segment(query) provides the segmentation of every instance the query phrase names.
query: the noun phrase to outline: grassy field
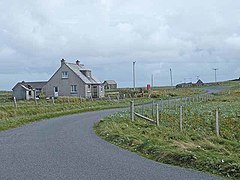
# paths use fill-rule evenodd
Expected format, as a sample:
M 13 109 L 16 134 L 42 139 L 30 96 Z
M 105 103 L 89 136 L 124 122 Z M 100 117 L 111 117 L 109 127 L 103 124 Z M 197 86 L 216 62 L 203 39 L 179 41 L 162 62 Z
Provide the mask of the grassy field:
M 43 119 L 60 116 L 64 115 L 97 110 L 116 108 L 125 107 L 129 106 L 129 102 L 133 100 L 138 104 L 150 103 L 153 99 L 144 94 L 144 97 L 131 98 L 127 98 L 118 100 L 116 96 L 112 96 L 110 101 L 110 98 L 98 99 L 99 100 L 94 99 L 93 101 L 89 99 L 82 99 L 82 103 L 79 98 L 75 97 L 70 98 L 66 97 L 60 97 L 55 100 L 53 105 L 52 100 L 47 100 L 43 98 L 37 101 L 37 105 L 33 100 L 29 101 L 17 101 L 17 108 L 14 107 L 11 92 L 0 92 L 0 131 L 20 126 L 24 124 Z M 187 91 L 183 90 L 175 89 L 171 89 L 171 91 L 164 89 L 158 89 L 158 92 L 163 94 L 163 98 L 167 97 L 174 93 L 176 97 L 177 96 L 182 96 L 187 93 L 188 94 L 194 94 L 203 92 L 202 90 L 188 89 Z M 124 90 L 131 92 L 131 90 Z
M 132 122 L 129 117 L 129 112 L 118 113 L 105 118 L 95 125 L 94 129 L 99 136 L 112 143 L 137 153 L 145 157 L 152 159 L 156 161 L 179 166 L 191 168 L 213 174 L 219 175 L 226 178 L 235 179 L 240 179 L 240 105 L 240 89 L 238 84 L 232 85 L 231 83 L 231 88 L 219 93 L 213 94 L 209 101 L 193 102 L 189 103 L 178 101 L 176 106 L 183 105 L 183 132 L 179 131 L 179 113 L 174 104 L 170 105 L 170 109 L 165 108 L 160 114 L 160 127 L 138 118 Z M 214 113 L 217 108 L 219 111 L 220 138 L 215 135 L 215 118 Z M 145 108 L 143 114 L 154 119 L 156 118 L 151 116 L 151 110 Z M 138 112 L 143 111 L 139 108 Z

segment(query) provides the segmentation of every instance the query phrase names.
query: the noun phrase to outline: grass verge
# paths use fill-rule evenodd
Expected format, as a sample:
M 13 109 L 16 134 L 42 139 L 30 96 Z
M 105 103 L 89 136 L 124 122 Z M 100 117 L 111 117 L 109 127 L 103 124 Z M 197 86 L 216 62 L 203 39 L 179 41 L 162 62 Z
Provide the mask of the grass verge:
M 193 103 L 184 108 L 184 117 L 183 132 L 180 132 L 178 127 L 179 115 L 176 111 L 169 110 L 161 114 L 160 125 L 159 127 L 139 119 L 133 122 L 130 121 L 129 114 L 128 112 L 118 113 L 107 117 L 96 124 L 95 123 L 94 129 L 97 134 L 104 139 L 114 144 L 156 161 L 173 165 L 190 168 L 232 179 L 240 179 L 240 156 L 239 152 L 240 148 L 240 114 L 239 110 L 240 102 L 239 89 L 231 89 L 214 95 L 210 102 L 195 104 Z M 221 137 L 216 137 L 214 130 L 214 107 L 220 110 L 220 133 Z
M 76 97 L 60 97 L 56 99 L 53 104 L 52 100 L 41 99 L 37 101 L 36 105 L 34 101 L 17 101 L 17 108 L 14 107 L 11 98 L 11 92 L 0 92 L 0 131 L 6 130 L 12 128 L 18 127 L 22 125 L 43 119 L 51 118 L 60 116 L 65 115 L 79 113 L 83 112 L 101 110 L 106 109 L 121 108 L 129 106 L 130 101 L 134 100 L 136 104 L 144 104 L 152 102 L 154 98 L 143 97 L 135 98 L 128 98 L 119 100 L 115 99 L 109 100 L 108 98 L 95 100 L 91 101 L 90 99 L 80 99 Z M 172 89 L 168 93 L 168 90 L 164 89 L 161 91 L 163 99 L 169 96 L 174 93 L 175 96 L 182 96 L 186 94 L 186 92 L 191 95 L 196 94 L 202 93 L 203 91 L 199 89 L 193 89 L 190 88 L 186 89 Z

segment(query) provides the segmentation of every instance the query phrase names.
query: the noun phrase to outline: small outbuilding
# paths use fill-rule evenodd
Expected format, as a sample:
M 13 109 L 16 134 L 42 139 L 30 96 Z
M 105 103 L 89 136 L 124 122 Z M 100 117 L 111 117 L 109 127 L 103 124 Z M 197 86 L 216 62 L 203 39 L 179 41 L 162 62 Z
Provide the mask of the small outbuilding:
M 103 82 L 104 88 L 105 89 L 116 89 L 117 88 L 117 84 L 116 81 L 112 80 L 106 80 Z
M 13 87 L 13 97 L 14 97 L 18 100 L 28 100 L 33 99 L 40 94 L 43 90 L 43 89 L 47 82 L 27 82 L 23 81 L 18 83 Z
M 204 84 L 202 80 L 201 82 L 200 78 L 196 83 L 195 86 L 203 86 Z

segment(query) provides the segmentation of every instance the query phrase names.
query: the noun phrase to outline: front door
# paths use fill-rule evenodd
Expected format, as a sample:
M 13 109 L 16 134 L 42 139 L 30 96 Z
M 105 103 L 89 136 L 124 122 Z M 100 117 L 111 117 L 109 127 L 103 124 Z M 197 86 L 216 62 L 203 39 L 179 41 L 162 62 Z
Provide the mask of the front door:
M 54 87 L 54 97 L 58 97 L 58 93 L 59 91 L 58 87 Z
M 93 86 L 93 90 L 92 95 L 93 98 L 97 98 L 98 97 L 98 93 L 97 86 Z

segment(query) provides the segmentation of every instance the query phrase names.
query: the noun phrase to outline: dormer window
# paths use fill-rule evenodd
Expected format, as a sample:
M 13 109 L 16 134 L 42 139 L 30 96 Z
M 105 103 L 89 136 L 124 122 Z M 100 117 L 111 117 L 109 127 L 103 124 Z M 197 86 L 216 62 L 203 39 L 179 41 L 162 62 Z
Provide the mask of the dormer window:
M 67 79 L 68 77 L 68 72 L 67 71 L 63 71 L 62 74 L 62 79 Z

